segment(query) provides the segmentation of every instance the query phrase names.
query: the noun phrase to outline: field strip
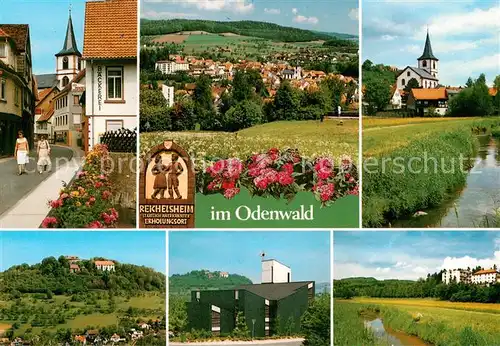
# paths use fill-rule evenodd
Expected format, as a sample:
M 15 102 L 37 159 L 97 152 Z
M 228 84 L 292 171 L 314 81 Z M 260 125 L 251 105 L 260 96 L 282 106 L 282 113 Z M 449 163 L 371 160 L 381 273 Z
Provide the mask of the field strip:
M 436 301 L 436 305 L 432 305 L 432 301 L 428 301 L 424 304 L 417 302 L 408 301 L 408 302 L 395 301 L 391 302 L 383 300 L 361 299 L 356 299 L 354 300 L 340 300 L 338 301 L 350 302 L 358 304 L 370 304 L 390 306 L 401 306 L 414 308 L 429 309 L 437 309 L 457 311 L 466 311 L 472 313 L 498 316 L 500 313 L 500 304 L 485 304 L 485 306 L 471 306 L 465 303 L 455 303 L 457 304 L 461 304 L 464 306 L 458 306 L 454 307 L 450 306 L 445 306 L 442 304 L 450 305 L 445 302 Z M 477 304 L 482 304 L 480 303 L 474 303 Z

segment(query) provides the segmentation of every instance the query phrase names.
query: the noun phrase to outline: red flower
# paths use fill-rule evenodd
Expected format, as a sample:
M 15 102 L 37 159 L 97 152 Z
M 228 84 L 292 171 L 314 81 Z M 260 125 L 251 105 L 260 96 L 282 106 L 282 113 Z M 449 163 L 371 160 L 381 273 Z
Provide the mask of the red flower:
M 231 199 L 240 192 L 240 189 L 238 188 L 229 188 L 231 189 L 226 189 L 224 192 L 224 197 L 228 199 Z
M 291 175 L 293 173 L 294 169 L 293 164 L 291 163 L 288 163 L 284 164 L 281 168 L 282 171 L 287 173 Z
M 216 162 L 215 162 L 213 166 L 211 168 L 211 172 L 215 174 L 221 174 L 225 168 L 226 166 L 226 161 L 224 160 L 220 160 Z
M 97 181 L 94 186 L 96 187 L 94 188 L 99 188 L 103 186 L 103 183 L 99 181 Z
M 42 228 L 49 228 L 53 225 L 55 226 L 57 223 L 58 222 L 56 218 L 54 217 L 46 217 L 42 222 Z
M 261 169 L 259 168 L 252 168 L 248 170 L 248 175 L 252 177 L 255 177 L 260 175 Z
M 106 200 L 113 194 L 110 191 L 106 190 L 107 191 L 103 191 L 102 196 L 103 199 Z
M 286 186 L 291 184 L 294 182 L 294 178 L 289 174 L 286 172 L 279 172 L 278 175 L 278 181 L 280 184 L 281 185 Z
M 222 184 L 222 189 L 227 190 L 227 189 L 231 189 L 235 188 L 235 182 L 231 180 L 227 181 L 224 181 Z
M 94 221 L 90 223 L 86 226 L 86 228 L 95 229 L 100 228 L 104 228 L 104 226 L 101 222 L 96 220 L 97 221 Z

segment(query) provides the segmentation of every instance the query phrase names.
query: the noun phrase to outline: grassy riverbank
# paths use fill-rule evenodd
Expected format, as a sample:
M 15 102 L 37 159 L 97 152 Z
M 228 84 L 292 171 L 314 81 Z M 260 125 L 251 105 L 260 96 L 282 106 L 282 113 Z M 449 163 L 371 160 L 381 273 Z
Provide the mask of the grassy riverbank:
M 365 227 L 379 227 L 420 210 L 440 205 L 449 193 L 459 188 L 465 184 L 469 162 L 477 146 L 475 134 L 490 133 L 492 128 L 500 124 L 500 118 L 393 118 L 389 119 L 379 118 L 363 118 L 363 222 Z
M 464 303 L 456 303 L 446 302 L 446 307 L 440 306 L 441 302 L 422 299 L 387 299 L 362 298 L 349 301 L 336 300 L 334 305 L 335 309 L 335 345 L 347 344 L 352 345 L 375 345 L 381 341 L 374 340 L 372 334 L 365 329 L 360 313 L 376 312 L 382 319 L 385 327 L 396 331 L 415 336 L 430 344 L 438 346 L 444 345 L 451 346 L 475 345 L 479 346 L 500 345 L 500 315 L 496 313 L 468 310 Z M 500 309 L 494 304 L 474 304 L 476 309 L 487 310 L 495 308 Z

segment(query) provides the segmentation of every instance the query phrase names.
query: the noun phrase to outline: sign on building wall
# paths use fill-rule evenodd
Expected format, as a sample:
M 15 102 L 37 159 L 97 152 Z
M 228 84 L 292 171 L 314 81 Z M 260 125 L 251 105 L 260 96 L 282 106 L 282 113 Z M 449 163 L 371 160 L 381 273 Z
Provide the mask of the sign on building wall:
M 186 151 L 172 141 L 167 141 L 151 149 L 141 166 L 139 187 L 140 191 L 139 198 L 139 218 L 140 228 L 194 228 L 195 173 L 193 164 Z
M 100 65 L 98 65 L 97 68 L 97 102 L 99 111 L 103 110 L 102 109 L 103 97 L 103 67 Z
M 76 83 L 72 83 L 72 92 L 75 93 L 83 93 L 85 90 L 85 85 Z

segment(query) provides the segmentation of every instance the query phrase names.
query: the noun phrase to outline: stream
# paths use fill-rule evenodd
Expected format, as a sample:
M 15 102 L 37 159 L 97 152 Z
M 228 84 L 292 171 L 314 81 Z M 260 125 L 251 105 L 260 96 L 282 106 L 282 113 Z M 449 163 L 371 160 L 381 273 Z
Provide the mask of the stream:
M 373 318 L 369 318 L 366 315 L 364 321 L 365 327 L 373 331 L 374 334 L 377 338 L 386 340 L 390 345 L 395 346 L 426 346 L 428 345 L 416 336 L 411 336 L 401 332 L 397 332 L 391 329 L 384 326 L 382 319 L 378 317 Z
M 428 214 L 417 217 L 410 217 L 394 221 L 391 227 L 412 228 L 439 227 L 453 228 L 458 227 L 469 227 L 473 228 L 482 227 L 496 227 L 495 209 L 500 208 L 500 141 L 487 135 L 477 136 L 479 143 L 479 148 L 474 161 L 473 166 L 466 179 L 466 183 L 464 187 L 450 194 L 446 199 L 444 203 L 437 207 L 423 211 Z

